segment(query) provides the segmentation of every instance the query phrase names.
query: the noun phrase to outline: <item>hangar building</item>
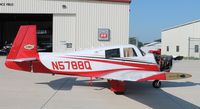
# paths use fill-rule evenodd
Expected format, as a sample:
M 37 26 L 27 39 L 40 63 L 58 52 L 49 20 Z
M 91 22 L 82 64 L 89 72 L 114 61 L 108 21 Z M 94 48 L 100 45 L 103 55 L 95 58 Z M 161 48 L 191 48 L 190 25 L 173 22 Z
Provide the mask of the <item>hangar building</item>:
M 0 47 L 4 46 L 6 42 L 7 43 L 11 43 L 14 39 L 20 25 L 28 25 L 33 24 L 37 25 L 38 46 L 42 46 L 49 44 L 53 46 L 53 51 L 61 52 L 78 50 L 86 48 L 90 48 L 98 46 L 114 45 L 119 44 L 128 44 L 129 28 L 129 8 L 131 0 L 1 0 L 0 3 Z
M 194 21 L 183 24 L 173 27 L 163 30 L 161 34 L 162 36 L 162 54 L 172 55 L 174 56 L 178 56 L 193 57 L 200 58 L 200 20 L 195 20 L 197 21 Z

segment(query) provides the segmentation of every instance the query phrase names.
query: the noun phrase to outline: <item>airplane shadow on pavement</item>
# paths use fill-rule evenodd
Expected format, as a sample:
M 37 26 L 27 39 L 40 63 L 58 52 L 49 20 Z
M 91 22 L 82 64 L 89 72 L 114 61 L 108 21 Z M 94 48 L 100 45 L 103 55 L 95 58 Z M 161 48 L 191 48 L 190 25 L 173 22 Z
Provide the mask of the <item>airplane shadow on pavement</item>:
M 66 77 L 68 78 L 63 78 L 55 80 L 49 82 L 35 83 L 38 84 L 42 84 L 50 86 L 52 89 L 57 90 L 71 90 L 73 86 L 74 82 L 75 83 L 77 78 L 73 77 Z
M 191 86 L 200 85 L 195 83 L 189 82 L 173 82 L 163 81 L 162 83 L 163 85 L 161 89 L 156 89 L 152 87 L 151 82 L 137 83 L 131 82 L 127 82 L 127 91 L 125 95 L 127 97 L 134 100 L 144 104 L 145 105 L 154 109 L 200 109 L 200 107 L 185 100 L 173 95 L 173 94 L 167 92 L 162 89 L 163 88 L 168 88 L 183 87 L 187 87 Z
M 124 95 L 125 96 L 133 100 L 141 103 L 151 108 L 156 109 L 200 109 L 200 107 L 185 100 L 175 96 L 171 94 L 166 92 L 162 89 L 156 89 L 151 86 L 152 82 L 144 82 L 140 83 L 136 82 L 126 82 L 126 88 L 127 90 Z M 74 87 L 72 86 L 89 86 L 88 84 L 90 80 L 77 80 L 77 78 L 75 77 L 66 77 L 68 78 L 63 78 L 59 79 L 44 83 L 35 83 L 38 84 L 44 84 L 49 85 L 52 89 L 57 90 L 70 90 Z M 186 87 L 200 85 L 200 83 L 186 82 L 175 82 L 163 81 L 162 84 L 162 88 L 169 88 L 182 87 Z M 93 85 L 91 86 L 96 88 L 93 90 L 101 90 L 105 88 L 109 88 L 109 86 L 107 82 L 106 81 L 98 80 L 93 80 Z

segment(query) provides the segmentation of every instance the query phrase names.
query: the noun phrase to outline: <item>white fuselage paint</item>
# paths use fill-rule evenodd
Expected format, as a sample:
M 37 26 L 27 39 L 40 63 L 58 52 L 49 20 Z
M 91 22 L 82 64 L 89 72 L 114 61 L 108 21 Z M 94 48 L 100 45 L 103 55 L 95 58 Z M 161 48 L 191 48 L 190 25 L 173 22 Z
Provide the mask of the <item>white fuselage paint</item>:
M 72 72 L 83 72 L 98 71 L 123 69 L 130 70 L 134 70 L 136 69 L 141 70 L 144 68 L 132 66 L 127 66 L 125 63 L 137 63 L 138 60 L 140 62 L 145 62 L 139 64 L 156 64 L 154 57 L 152 54 L 146 54 L 144 57 L 141 53 L 138 48 L 132 45 L 126 45 L 124 46 L 102 47 L 100 48 L 77 51 L 72 53 L 39 53 L 40 60 L 44 66 L 53 71 Z M 105 50 L 114 49 L 119 47 L 120 51 L 120 55 L 121 54 L 120 58 L 109 59 L 105 59 Z M 123 52 L 123 48 L 128 48 L 126 47 L 133 48 L 137 54 L 137 57 L 124 57 Z M 132 60 L 137 61 L 136 62 L 130 61 Z M 120 63 L 121 64 L 116 64 L 116 63 Z

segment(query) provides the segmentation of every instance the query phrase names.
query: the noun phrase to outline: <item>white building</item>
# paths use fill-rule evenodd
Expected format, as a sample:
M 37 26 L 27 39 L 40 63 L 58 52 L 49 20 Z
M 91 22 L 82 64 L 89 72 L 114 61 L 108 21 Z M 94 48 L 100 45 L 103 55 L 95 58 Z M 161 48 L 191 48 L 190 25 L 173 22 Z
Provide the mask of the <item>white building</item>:
M 40 40 L 38 41 L 43 41 L 46 43 L 53 43 L 53 51 L 61 51 L 59 52 L 77 50 L 86 48 L 90 48 L 98 46 L 114 45 L 121 44 L 128 44 L 129 28 L 129 8 L 131 0 L 0 0 L 0 43 L 4 44 L 5 41 L 12 42 L 19 27 L 19 25 L 26 24 L 36 24 L 38 28 L 37 29 L 37 33 Z
M 177 56 L 194 57 L 200 58 L 200 53 L 199 49 L 200 45 L 200 20 L 196 20 L 196 21 L 191 22 L 180 25 L 167 29 L 163 30 L 161 34 L 162 34 L 162 54 L 172 55 Z
M 154 42 L 147 44 L 141 47 L 142 50 L 146 53 L 147 53 L 151 50 L 156 50 L 161 49 L 161 42 Z

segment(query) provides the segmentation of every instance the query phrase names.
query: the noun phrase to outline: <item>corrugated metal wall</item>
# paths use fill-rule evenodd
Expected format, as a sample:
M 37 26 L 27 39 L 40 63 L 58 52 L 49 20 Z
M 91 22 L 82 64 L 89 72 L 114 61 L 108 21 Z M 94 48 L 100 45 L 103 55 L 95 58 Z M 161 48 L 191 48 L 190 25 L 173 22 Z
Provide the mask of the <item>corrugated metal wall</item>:
M 66 14 L 54 14 L 53 19 L 53 28 L 54 26 L 53 33 L 53 51 L 62 52 L 71 51 L 75 50 L 76 46 L 75 48 L 76 38 L 76 15 L 74 14 L 70 15 Z M 72 47 L 68 47 L 69 45 L 67 44 L 71 44 Z
M 1 13 L 60 13 L 60 14 L 75 13 L 76 11 L 76 4 L 75 4 L 72 2 L 66 2 L 70 0 L 66 0 L 60 1 L 62 0 L 1 0 L 2 2 L 8 4 L 6 3 L 11 3 L 14 5 L 12 6 L 1 6 Z M 68 6 L 65 8 L 63 8 L 63 4 L 64 5 Z
M 129 26 L 129 8 L 128 4 L 112 3 L 107 3 L 87 2 L 78 3 L 77 10 L 77 36 L 77 46 L 76 44 L 77 49 L 92 47 L 94 47 L 102 45 L 106 46 L 107 45 L 128 44 Z M 107 42 L 103 41 L 98 41 L 98 28 L 109 28 L 111 31 L 111 40 Z

